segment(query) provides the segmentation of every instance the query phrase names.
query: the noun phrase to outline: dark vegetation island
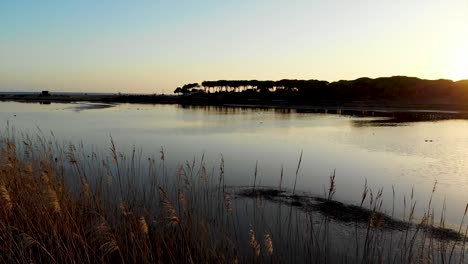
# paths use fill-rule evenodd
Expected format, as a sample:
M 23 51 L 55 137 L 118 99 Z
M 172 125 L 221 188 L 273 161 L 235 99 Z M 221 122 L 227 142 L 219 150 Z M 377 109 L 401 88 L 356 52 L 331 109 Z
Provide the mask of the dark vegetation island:
M 328 106 L 396 107 L 442 109 L 468 109 L 468 80 L 454 82 L 450 80 L 426 80 L 413 77 L 395 76 L 375 79 L 367 78 L 361 78 L 350 81 L 344 81 L 330 82 L 318 80 L 291 80 L 285 79 L 277 81 L 235 80 L 204 81 L 200 84 L 196 83 L 187 84 L 181 87 L 176 88 L 174 92 L 187 97 L 186 102 L 215 103 L 290 105 Z
M 298 108 L 330 107 L 379 108 L 383 109 L 387 108 L 468 111 L 468 80 L 455 81 L 443 79 L 435 80 L 427 80 L 414 77 L 397 76 L 372 79 L 368 78 L 360 78 L 355 80 L 330 82 L 319 80 L 299 80 L 285 79 L 276 81 L 246 80 L 228 80 L 208 81 L 186 84 L 174 90 L 174 95 L 115 94 L 111 95 L 98 94 L 78 94 L 70 95 L 55 93 L 51 93 L 46 96 L 41 95 L 23 95 L 7 94 L 0 95 L 0 100 L 49 101 L 83 101 L 141 103 L 176 103 L 190 105 L 230 105 Z

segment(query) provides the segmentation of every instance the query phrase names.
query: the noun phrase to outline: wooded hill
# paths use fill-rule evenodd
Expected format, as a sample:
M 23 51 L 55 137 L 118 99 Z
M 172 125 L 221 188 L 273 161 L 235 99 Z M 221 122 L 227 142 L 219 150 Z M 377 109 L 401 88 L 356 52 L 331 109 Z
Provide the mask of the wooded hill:
M 200 84 L 196 83 L 187 84 L 178 88 L 173 92 L 183 94 L 189 97 L 210 99 L 221 98 L 225 101 L 251 100 L 278 101 L 306 104 L 326 104 L 373 103 L 395 105 L 401 104 L 438 105 L 468 106 L 468 80 L 454 81 L 444 79 L 436 80 L 427 80 L 414 77 L 397 76 L 372 79 L 368 78 L 360 78 L 355 80 L 331 82 L 316 80 L 295 80 L 285 79 L 277 81 L 241 80 L 229 80 L 205 81 Z

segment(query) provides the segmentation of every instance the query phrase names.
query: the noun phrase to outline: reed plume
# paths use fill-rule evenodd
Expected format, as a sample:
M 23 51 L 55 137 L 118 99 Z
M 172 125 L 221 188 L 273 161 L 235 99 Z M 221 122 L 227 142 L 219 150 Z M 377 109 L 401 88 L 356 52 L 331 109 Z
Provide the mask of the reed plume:
M 61 212 L 61 208 L 59 200 L 56 192 L 53 188 L 49 186 L 48 190 L 48 194 L 50 205 L 54 213 L 59 213 Z
M 260 256 L 261 251 L 261 247 L 259 243 L 257 242 L 253 225 L 250 225 L 249 236 L 250 237 L 249 244 L 252 249 L 257 257 Z
M 148 235 L 149 230 L 148 225 L 144 217 L 142 215 L 139 219 L 139 225 L 141 233 L 142 233 L 146 235 Z
M 90 187 L 88 183 L 88 182 L 85 177 L 82 177 L 82 182 L 83 192 L 87 201 L 89 201 L 91 198 L 91 192 Z
M 265 236 L 264 237 L 264 241 L 268 254 L 271 255 L 273 254 L 273 241 L 271 237 L 270 233 L 266 232 Z
M 227 211 L 228 212 L 232 212 L 232 209 L 231 194 L 227 192 L 225 194 L 225 207 Z
M 5 213 L 8 215 L 12 213 L 13 205 L 10 195 L 9 191 L 3 183 L 1 183 L 0 186 L 0 197 L 1 205 Z
M 117 242 L 115 237 L 112 232 L 112 231 L 107 222 L 103 217 L 99 216 L 99 221 L 92 227 L 91 234 L 91 241 L 97 243 L 99 251 L 101 252 L 101 259 L 103 259 L 108 255 L 112 253 L 120 250 Z
M 160 187 L 159 187 L 161 198 L 161 204 L 166 213 L 166 215 L 165 215 L 168 221 L 168 223 L 172 226 L 181 224 L 180 223 L 180 221 L 177 215 L 177 213 L 174 207 L 170 201 L 166 192 Z
M 119 204 L 119 207 L 121 212 L 123 216 L 128 216 L 132 214 L 132 212 L 127 208 L 126 204 L 122 199 Z

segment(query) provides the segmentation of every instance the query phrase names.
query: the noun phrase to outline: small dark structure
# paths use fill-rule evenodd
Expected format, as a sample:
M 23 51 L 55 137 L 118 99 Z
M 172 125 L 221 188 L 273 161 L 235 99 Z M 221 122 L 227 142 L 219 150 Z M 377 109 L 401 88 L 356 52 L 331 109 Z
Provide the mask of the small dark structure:
M 46 97 L 50 96 L 50 95 L 49 91 L 42 91 L 40 95 L 42 97 Z

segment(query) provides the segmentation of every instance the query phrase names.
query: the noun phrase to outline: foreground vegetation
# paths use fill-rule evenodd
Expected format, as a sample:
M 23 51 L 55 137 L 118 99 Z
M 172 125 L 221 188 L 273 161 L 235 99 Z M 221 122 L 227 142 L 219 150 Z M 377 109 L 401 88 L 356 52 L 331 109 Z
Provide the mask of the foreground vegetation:
M 395 216 L 382 213 L 382 191 L 373 192 L 365 186 L 361 197 L 362 203 L 351 208 L 363 213 L 360 220 L 353 218 L 345 222 L 327 213 L 330 209 L 349 210 L 332 199 L 336 190 L 335 175 L 330 176 L 330 184 L 321 200 L 334 206 L 324 208 L 309 206 L 297 207 L 306 198 L 297 193 L 295 186 L 286 200 L 282 186 L 283 173 L 276 191 L 263 191 L 256 183 L 256 172 L 252 178 L 253 183 L 246 195 L 237 195 L 236 189 L 224 184 L 224 161 L 222 157 L 218 168 L 210 173 L 202 157 L 198 163 L 194 160 L 181 165 L 172 173 L 166 165 L 164 148 L 157 156 L 143 157 L 141 152 L 134 150 L 127 154 L 120 153 L 111 138 L 109 155 L 102 156 L 80 144 L 61 144 L 52 136 L 39 135 L 32 137 L 7 128 L 0 136 L 0 262 L 5 263 L 267 263 L 464 263 L 466 228 L 461 218 L 459 230 L 452 231 L 450 236 L 444 236 L 444 214 L 437 220 L 429 200 L 426 212 L 416 219 L 415 204 L 412 194 L 405 202 L 405 215 L 401 222 L 398 228 L 388 228 Z M 295 177 L 299 175 L 301 159 L 299 160 Z M 275 202 L 273 196 L 281 198 L 283 202 Z M 336 227 L 346 228 L 343 233 Z

